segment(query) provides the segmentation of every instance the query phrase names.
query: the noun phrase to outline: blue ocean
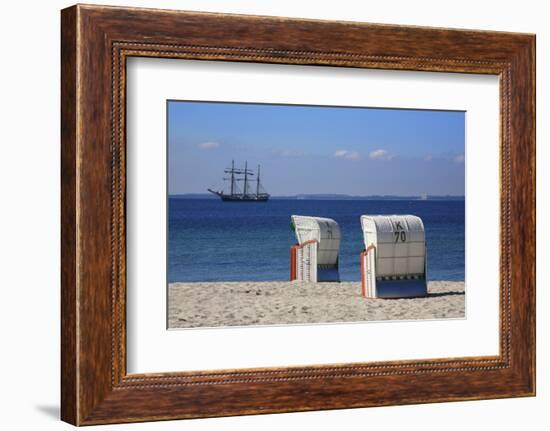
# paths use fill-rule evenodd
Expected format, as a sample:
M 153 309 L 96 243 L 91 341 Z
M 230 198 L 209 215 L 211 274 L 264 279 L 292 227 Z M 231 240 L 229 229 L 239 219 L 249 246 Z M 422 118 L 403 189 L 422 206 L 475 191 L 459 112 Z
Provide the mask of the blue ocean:
M 360 222 L 360 214 L 411 214 L 419 216 L 424 221 L 428 250 L 428 279 L 463 281 L 465 268 L 465 205 L 463 200 L 294 200 L 272 199 L 265 203 L 232 203 L 214 199 L 197 199 L 170 197 L 168 208 L 168 282 L 226 281 L 272 281 L 289 279 L 289 248 L 297 242 L 290 225 L 290 216 L 294 214 L 334 218 L 339 223 L 342 235 L 340 262 L 340 276 L 342 281 L 360 281 L 359 255 L 364 247 Z

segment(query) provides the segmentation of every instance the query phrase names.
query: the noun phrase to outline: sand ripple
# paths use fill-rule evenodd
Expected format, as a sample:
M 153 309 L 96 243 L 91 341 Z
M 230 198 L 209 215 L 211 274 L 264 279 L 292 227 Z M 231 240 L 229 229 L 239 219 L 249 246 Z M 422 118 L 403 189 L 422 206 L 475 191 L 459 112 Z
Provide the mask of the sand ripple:
M 424 298 L 398 299 L 365 299 L 360 296 L 361 286 L 359 282 L 325 283 L 314 283 L 278 282 L 227 282 L 173 283 L 169 285 L 169 328 L 183 328 L 229 326 L 268 325 L 395 320 L 408 320 L 454 318 L 465 318 L 465 299 L 464 282 L 434 281 L 428 284 L 429 296 Z

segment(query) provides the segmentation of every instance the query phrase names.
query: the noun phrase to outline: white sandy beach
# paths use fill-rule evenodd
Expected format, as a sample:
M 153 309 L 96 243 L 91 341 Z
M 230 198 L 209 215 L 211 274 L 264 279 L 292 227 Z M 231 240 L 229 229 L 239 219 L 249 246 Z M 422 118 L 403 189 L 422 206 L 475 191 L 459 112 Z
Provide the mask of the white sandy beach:
M 276 282 L 221 282 L 175 283 L 169 284 L 169 328 L 185 328 L 231 326 L 266 325 L 393 320 L 408 320 L 454 318 L 463 318 L 465 314 L 465 297 L 464 282 L 434 281 L 428 283 L 429 296 L 422 298 L 398 299 L 366 299 L 361 296 L 361 282 L 322 283 Z

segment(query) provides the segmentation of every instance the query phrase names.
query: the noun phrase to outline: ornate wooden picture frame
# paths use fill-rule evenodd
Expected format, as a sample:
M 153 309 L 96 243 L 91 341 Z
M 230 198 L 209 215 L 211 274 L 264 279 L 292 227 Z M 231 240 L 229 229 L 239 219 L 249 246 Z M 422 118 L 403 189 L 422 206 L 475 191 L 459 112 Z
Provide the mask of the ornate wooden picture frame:
M 61 416 L 64 421 L 79 425 L 376 406 L 526 396 L 534 396 L 535 392 L 535 35 L 276 18 L 79 5 L 62 10 L 61 46 L 62 196 L 62 235 Z M 126 374 L 126 275 L 125 246 L 126 139 L 125 134 L 126 60 L 131 56 L 302 65 L 325 65 L 358 68 L 491 74 L 500 77 L 500 148 L 501 152 L 500 239 L 500 355 L 494 356 L 274 368 L 144 374 Z

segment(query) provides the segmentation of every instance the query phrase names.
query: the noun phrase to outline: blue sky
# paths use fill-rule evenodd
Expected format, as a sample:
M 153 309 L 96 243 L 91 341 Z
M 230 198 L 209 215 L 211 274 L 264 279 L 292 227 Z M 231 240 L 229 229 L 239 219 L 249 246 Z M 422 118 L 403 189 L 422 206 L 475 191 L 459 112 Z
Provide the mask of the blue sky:
M 222 171 L 234 160 L 239 167 L 247 160 L 250 167 L 262 166 L 262 181 L 267 191 L 273 195 L 292 195 L 306 193 L 339 193 L 355 195 L 464 195 L 464 182 L 465 112 L 441 111 L 252 104 L 168 101 L 168 182 L 169 194 L 204 193 L 208 187 L 218 189 L 222 187 Z

